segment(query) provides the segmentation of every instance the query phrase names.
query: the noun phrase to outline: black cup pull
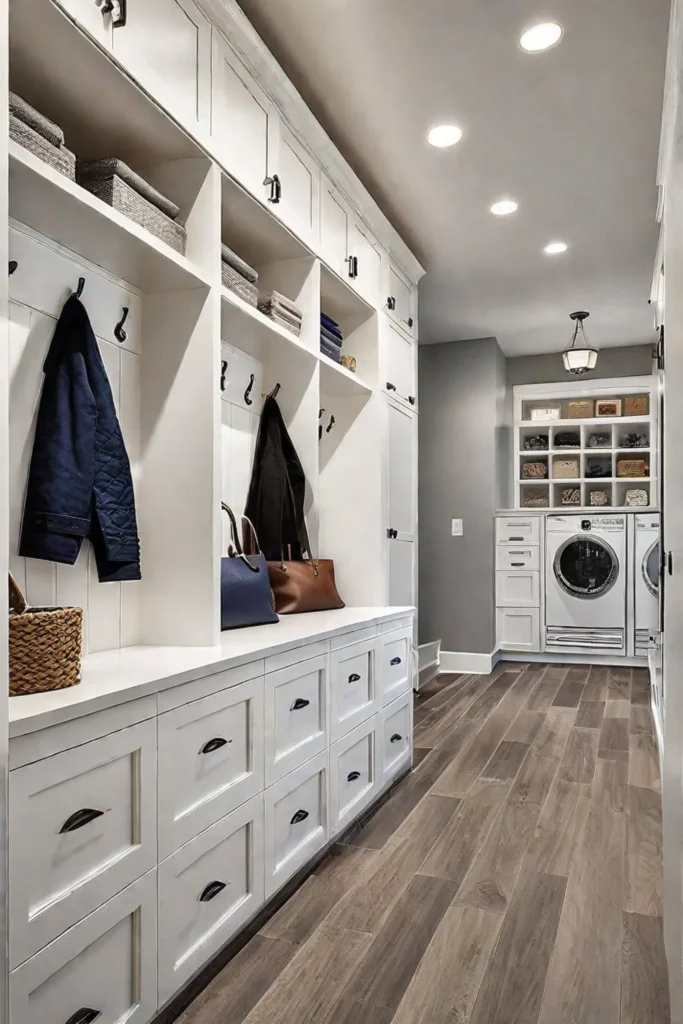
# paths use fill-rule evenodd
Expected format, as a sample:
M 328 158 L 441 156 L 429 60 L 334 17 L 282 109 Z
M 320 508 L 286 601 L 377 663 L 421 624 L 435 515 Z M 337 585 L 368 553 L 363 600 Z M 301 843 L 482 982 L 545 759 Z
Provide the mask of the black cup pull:
M 303 821 L 309 817 L 309 812 L 300 808 L 293 816 L 291 820 L 290 824 L 297 824 Z
M 407 323 L 410 329 L 411 328 L 412 328 L 414 324 L 414 321 L 412 317 L 410 317 L 407 319 Z
M 105 811 L 91 808 L 83 808 L 72 814 L 64 823 L 59 831 L 59 834 L 69 833 L 77 830 L 85 826 L 91 822 L 104 815 Z
M 228 741 L 222 737 L 215 737 L 205 743 L 199 752 L 202 754 L 207 754 L 215 751 L 227 745 Z
M 84 1007 L 75 1012 L 64 1024 L 90 1024 L 100 1017 L 102 1011 Z
M 253 400 L 250 396 L 254 385 L 255 377 L 253 373 L 249 375 L 250 377 L 249 383 L 245 391 L 244 396 L 244 401 L 247 406 L 253 405 Z
M 397 387 L 392 383 L 387 381 L 386 386 L 386 390 L 389 391 L 397 391 Z
M 353 771 L 349 773 L 347 777 L 347 781 L 351 782 L 356 780 L 361 777 L 359 776 L 362 774 L 358 771 Z
M 360 681 L 361 677 L 358 673 L 353 673 L 349 676 L 348 681 L 350 683 Z
M 413 406 L 415 406 L 416 402 L 416 400 L 415 396 L 409 396 L 408 399 L 409 403 Z
M 402 659 L 399 657 L 394 657 L 396 658 L 392 658 L 390 662 L 391 666 L 396 666 L 401 664 Z
M 513 562 L 511 563 L 510 563 L 512 568 L 520 568 L 524 567 L 524 563 L 522 562 Z
M 297 698 L 289 709 L 293 711 L 300 710 L 310 705 L 310 700 L 302 698 Z
M 391 736 L 390 740 L 391 744 L 399 741 L 403 738 L 400 734 L 396 733 Z
M 219 881 L 213 881 L 208 884 L 201 894 L 199 900 L 201 902 L 209 902 L 215 898 L 221 892 L 226 888 L 226 883 Z

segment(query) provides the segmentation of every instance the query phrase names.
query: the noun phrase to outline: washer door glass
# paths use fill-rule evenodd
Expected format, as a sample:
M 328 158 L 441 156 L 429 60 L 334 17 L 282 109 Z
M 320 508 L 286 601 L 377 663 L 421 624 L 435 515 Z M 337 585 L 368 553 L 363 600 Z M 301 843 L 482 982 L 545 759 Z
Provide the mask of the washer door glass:
M 606 541 L 597 538 L 580 535 L 569 539 L 560 548 L 555 556 L 554 567 L 555 576 L 562 589 L 571 596 L 582 598 L 592 598 L 604 595 L 612 588 L 619 575 L 619 564 L 615 553 Z
M 648 589 L 653 596 L 658 596 L 660 566 L 659 559 L 659 542 L 657 539 L 649 549 L 644 558 L 642 567 L 643 577 Z

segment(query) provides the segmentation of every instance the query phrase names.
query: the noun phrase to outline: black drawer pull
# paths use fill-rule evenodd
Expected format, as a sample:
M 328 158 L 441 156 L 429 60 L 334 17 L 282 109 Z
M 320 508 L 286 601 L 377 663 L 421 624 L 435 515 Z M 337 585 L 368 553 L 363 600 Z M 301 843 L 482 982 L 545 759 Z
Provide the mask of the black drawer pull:
M 391 736 L 390 740 L 391 744 L 402 740 L 403 738 L 400 734 L 396 733 Z
M 389 391 L 397 391 L 397 386 L 390 382 L 386 382 L 386 390 Z
M 509 542 L 523 542 L 525 538 L 523 537 L 514 536 L 510 536 L 508 539 Z
M 102 1011 L 84 1007 L 80 1009 L 67 1020 L 65 1024 L 91 1024 L 100 1016 Z
M 391 660 L 390 664 L 391 666 L 395 666 L 401 664 L 401 660 L 403 660 L 399 657 L 395 657 Z
M 199 901 L 202 902 L 209 902 L 213 899 L 226 888 L 226 883 L 218 881 L 213 881 L 206 886 L 201 895 Z
M 300 808 L 294 815 L 291 820 L 290 824 L 297 824 L 303 821 L 309 817 L 309 812 Z
M 228 741 L 222 737 L 215 737 L 204 744 L 200 751 L 201 754 L 207 754 L 215 751 L 227 745 Z
M 361 777 L 359 776 L 362 774 L 358 771 L 353 771 L 347 775 L 347 781 L 351 782 L 356 780 Z
M 353 673 L 349 676 L 348 681 L 350 683 L 360 681 L 361 677 L 358 673 Z
M 83 808 L 71 815 L 64 823 L 58 833 L 61 834 L 72 832 L 77 830 L 85 826 L 99 817 L 104 815 L 104 811 L 91 808 Z
M 310 700 L 302 698 L 297 698 L 289 709 L 293 711 L 302 709 L 310 705 Z
M 520 568 L 525 566 L 525 562 L 512 562 L 510 563 L 512 568 Z

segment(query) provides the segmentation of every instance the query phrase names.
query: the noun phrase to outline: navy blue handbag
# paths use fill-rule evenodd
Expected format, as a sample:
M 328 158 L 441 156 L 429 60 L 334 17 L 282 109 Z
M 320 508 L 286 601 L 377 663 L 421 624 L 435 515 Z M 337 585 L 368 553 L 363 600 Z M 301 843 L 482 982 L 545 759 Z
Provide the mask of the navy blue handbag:
M 258 540 L 250 522 L 256 554 L 245 556 L 239 537 L 234 514 L 227 504 L 222 503 L 222 508 L 230 517 L 232 543 L 229 548 L 228 556 L 221 559 L 221 630 L 225 630 L 278 622 L 279 618 L 274 609 L 266 559 L 258 547 Z

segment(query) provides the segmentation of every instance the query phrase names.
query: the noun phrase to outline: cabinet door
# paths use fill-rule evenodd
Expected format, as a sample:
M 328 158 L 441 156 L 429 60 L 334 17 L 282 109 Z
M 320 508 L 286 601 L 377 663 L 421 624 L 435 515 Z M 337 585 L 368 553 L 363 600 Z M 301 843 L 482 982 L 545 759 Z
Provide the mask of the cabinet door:
M 510 608 L 498 608 L 496 613 L 497 623 L 497 645 L 504 651 L 521 651 L 538 652 L 540 648 L 540 614 L 538 609 Z
M 414 557 L 415 544 L 416 470 L 416 418 L 408 411 L 388 402 L 387 406 L 388 424 L 387 470 L 387 524 L 389 552 L 389 593 L 388 600 L 390 605 L 411 606 L 415 604 Z
M 306 244 L 314 248 L 318 248 L 320 227 L 320 169 L 315 160 L 280 119 L 269 118 L 268 170 L 269 176 L 278 175 L 280 185 L 278 202 L 272 204 L 274 211 Z
M 211 25 L 193 0 L 145 0 L 144 3 L 127 3 L 127 25 L 113 30 L 113 51 L 115 56 L 138 82 L 190 132 L 209 130 L 211 94 Z
M 414 342 L 409 338 L 391 322 L 386 320 L 386 336 L 385 389 L 411 406 L 415 408 L 417 400 L 416 390 L 415 347 Z
M 326 176 L 321 175 L 321 186 L 320 218 L 321 226 L 321 252 L 324 259 L 335 272 L 344 278 L 349 278 L 349 240 L 352 229 L 351 211 L 342 197 Z
M 101 45 L 107 48 L 111 47 L 112 26 L 110 14 L 103 13 L 102 6 L 98 6 L 93 0 L 57 0 L 57 4 L 73 18 L 85 31 Z
M 352 283 L 367 302 L 378 308 L 381 304 L 382 264 L 382 250 L 375 238 L 368 232 L 364 225 L 354 222 L 349 245 L 350 254 L 357 259 L 357 276 L 353 279 Z
M 213 150 L 217 158 L 234 177 L 257 198 L 264 201 L 271 192 L 265 181 L 268 171 L 268 149 L 269 125 L 274 115 L 270 101 L 218 32 L 214 30 L 213 57 L 212 120 L 211 129 Z
M 387 304 L 387 310 L 393 319 L 405 330 L 409 332 L 412 336 L 416 336 L 416 289 L 395 265 L 391 264 L 389 270 L 389 300 Z

